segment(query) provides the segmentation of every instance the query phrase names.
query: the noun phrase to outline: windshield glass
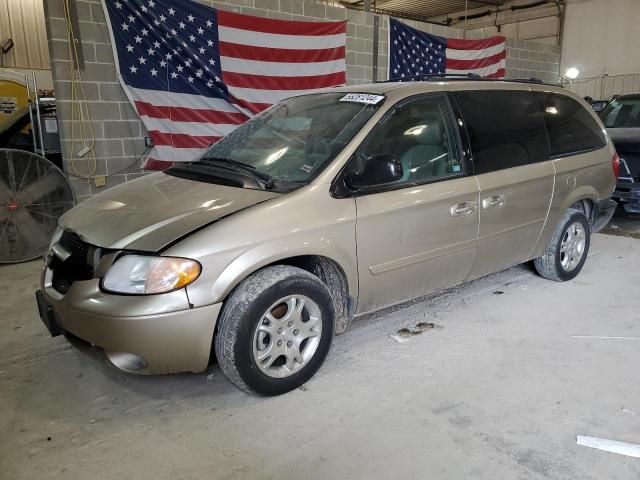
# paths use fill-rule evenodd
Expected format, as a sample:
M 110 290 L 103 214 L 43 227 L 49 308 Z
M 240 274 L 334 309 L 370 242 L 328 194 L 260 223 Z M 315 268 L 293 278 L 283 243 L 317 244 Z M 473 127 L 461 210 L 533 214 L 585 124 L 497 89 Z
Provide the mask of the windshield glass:
M 606 128 L 640 128 L 640 96 L 633 96 L 635 97 L 619 98 L 611 102 L 603 111 L 600 115 L 603 122 Z
M 200 161 L 220 159 L 227 161 L 226 167 L 234 168 L 232 162 L 254 168 L 258 174 L 265 174 L 277 182 L 309 183 L 335 157 L 371 117 L 385 97 L 379 96 L 338 93 L 324 93 L 291 98 L 283 101 L 245 123 L 212 146 L 200 157 Z

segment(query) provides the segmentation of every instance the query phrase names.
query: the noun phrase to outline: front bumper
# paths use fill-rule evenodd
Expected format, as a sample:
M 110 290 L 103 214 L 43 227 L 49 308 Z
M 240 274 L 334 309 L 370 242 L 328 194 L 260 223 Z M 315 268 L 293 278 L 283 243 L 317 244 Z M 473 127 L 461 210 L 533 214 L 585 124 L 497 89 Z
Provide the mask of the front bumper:
M 104 349 L 106 355 L 115 366 L 127 372 L 139 374 L 160 374 L 184 372 L 201 372 L 208 366 L 215 326 L 222 303 L 191 309 L 185 290 L 180 290 L 166 294 L 142 296 L 112 295 L 101 292 L 98 279 L 75 282 L 64 295 L 54 289 L 51 282 L 52 272 L 47 263 L 43 269 L 41 291 L 38 295 L 39 310 L 46 324 L 51 324 L 51 313 L 60 329 Z

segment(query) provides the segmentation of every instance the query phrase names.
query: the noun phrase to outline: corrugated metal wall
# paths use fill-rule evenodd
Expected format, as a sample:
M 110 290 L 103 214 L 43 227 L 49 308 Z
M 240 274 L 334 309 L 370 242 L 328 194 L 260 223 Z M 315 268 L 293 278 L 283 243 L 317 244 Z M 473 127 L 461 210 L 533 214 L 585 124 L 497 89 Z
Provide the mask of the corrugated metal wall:
M 581 96 L 589 96 L 596 100 L 606 100 L 610 99 L 612 95 L 617 95 L 629 93 L 636 93 L 640 92 L 640 74 L 629 74 L 625 75 L 617 75 L 602 77 L 596 77 L 579 79 L 572 84 L 569 88 Z
M 47 44 L 47 37 L 44 17 L 43 0 L 0 0 L 0 44 L 9 38 L 13 39 L 15 45 L 11 51 L 2 58 L 1 65 L 8 68 L 43 69 L 50 69 L 49 54 Z

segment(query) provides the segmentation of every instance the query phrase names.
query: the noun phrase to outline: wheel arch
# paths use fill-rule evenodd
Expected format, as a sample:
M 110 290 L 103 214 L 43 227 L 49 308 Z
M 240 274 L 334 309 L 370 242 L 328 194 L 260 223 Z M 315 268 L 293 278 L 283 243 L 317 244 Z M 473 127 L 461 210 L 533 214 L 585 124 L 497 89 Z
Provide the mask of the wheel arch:
M 281 259 L 263 268 L 273 265 L 288 265 L 296 267 L 306 271 L 312 274 L 321 280 L 328 288 L 334 301 L 334 305 L 336 313 L 335 326 L 335 332 L 338 334 L 343 333 L 348 328 L 354 306 L 354 297 L 350 295 L 348 282 L 346 274 L 341 266 L 335 261 L 330 258 L 320 255 L 314 255 L 308 254 Z
M 351 259 L 346 252 L 332 251 L 306 251 L 302 249 L 294 251 L 281 251 L 279 255 L 268 256 L 262 251 L 264 246 L 241 255 L 228 265 L 220 275 L 213 286 L 214 295 L 221 301 L 225 301 L 233 290 L 244 280 L 253 274 L 267 267 L 275 265 L 287 265 L 296 267 L 306 271 L 318 277 L 328 288 L 333 299 L 336 312 L 335 327 L 336 334 L 343 333 L 348 327 L 354 310 L 358 292 L 357 269 L 355 263 L 355 259 Z
M 599 202 L 599 196 L 597 191 L 591 186 L 582 186 L 572 191 L 567 197 L 561 206 L 558 219 L 563 215 L 566 210 L 573 207 L 581 210 L 589 219 L 589 214 L 593 213 L 593 206 Z
M 532 250 L 529 256 L 531 260 L 541 255 L 551 238 L 558 223 L 566 211 L 571 208 L 575 208 L 581 211 L 586 215 L 591 226 L 595 217 L 596 207 L 599 201 L 599 197 L 597 192 L 593 187 L 587 186 L 582 186 L 572 191 L 561 204 L 559 201 L 556 206 L 552 206 L 544 228 L 535 246 Z
M 569 208 L 573 208 L 582 212 L 585 216 L 591 225 L 593 225 L 595 209 L 595 205 L 597 204 L 597 200 L 590 198 L 584 198 L 579 200 L 572 204 Z

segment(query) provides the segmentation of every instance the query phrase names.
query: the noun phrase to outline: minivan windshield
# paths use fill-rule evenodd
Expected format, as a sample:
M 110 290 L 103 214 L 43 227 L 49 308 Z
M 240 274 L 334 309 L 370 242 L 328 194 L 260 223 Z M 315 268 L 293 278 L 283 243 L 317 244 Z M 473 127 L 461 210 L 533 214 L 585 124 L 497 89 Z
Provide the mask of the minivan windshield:
M 329 93 L 319 93 L 287 99 L 277 104 L 243 124 L 212 146 L 195 162 L 200 169 L 204 166 L 236 171 L 246 175 L 252 174 L 259 179 L 268 179 L 268 188 L 273 184 L 277 190 L 278 184 L 300 185 L 310 182 L 345 146 L 372 116 L 382 103 L 383 96 L 363 94 Z
M 640 128 L 640 95 L 625 97 L 621 97 L 614 100 L 601 112 L 600 116 L 606 128 Z

